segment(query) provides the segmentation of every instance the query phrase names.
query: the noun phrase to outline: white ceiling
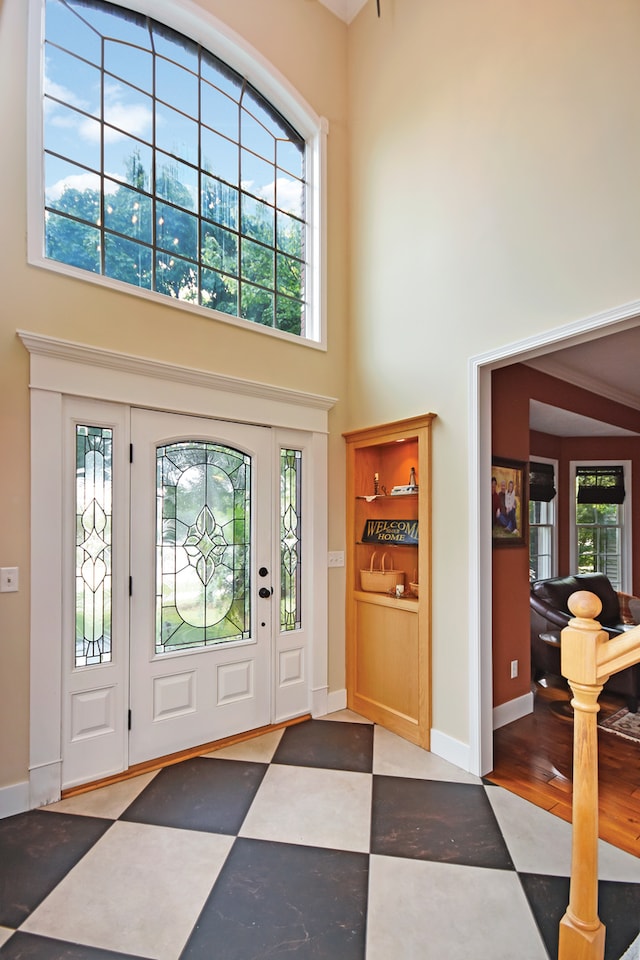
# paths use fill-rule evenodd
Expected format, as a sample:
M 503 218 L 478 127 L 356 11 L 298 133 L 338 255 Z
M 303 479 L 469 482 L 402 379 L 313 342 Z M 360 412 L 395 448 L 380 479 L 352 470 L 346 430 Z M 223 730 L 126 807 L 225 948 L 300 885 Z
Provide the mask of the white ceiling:
M 531 367 L 640 411 L 640 326 L 635 327 L 555 351 L 525 362 Z M 531 400 L 530 407 L 530 425 L 533 429 L 559 436 L 624 436 L 637 435 L 630 431 Z
M 638 434 L 620 427 L 587 417 L 534 400 L 530 400 L 530 415 L 529 424 L 531 429 L 557 436 L 574 437 L 595 436 L 599 437 L 612 436 L 637 436 Z
M 337 16 L 348 24 L 353 20 L 368 0 L 320 0 L 321 3 Z

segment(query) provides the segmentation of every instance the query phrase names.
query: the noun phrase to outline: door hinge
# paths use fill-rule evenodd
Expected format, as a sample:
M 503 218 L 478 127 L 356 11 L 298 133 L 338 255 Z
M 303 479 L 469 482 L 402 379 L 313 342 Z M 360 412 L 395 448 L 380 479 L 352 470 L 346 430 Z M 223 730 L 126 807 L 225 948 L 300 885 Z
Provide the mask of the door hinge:
M 132 576 L 129 576 L 129 595 L 131 598 L 132 594 Z
M 130 708 L 128 711 L 128 730 L 130 731 L 132 727 L 132 712 Z
M 133 463 L 133 445 L 131 442 L 129 446 L 130 463 Z

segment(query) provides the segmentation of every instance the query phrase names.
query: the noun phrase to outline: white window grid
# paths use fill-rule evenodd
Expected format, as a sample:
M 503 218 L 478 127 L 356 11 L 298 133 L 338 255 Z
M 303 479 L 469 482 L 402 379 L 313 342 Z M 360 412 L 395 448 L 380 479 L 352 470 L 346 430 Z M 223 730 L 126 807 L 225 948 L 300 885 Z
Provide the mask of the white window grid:
M 326 139 L 329 127 L 325 118 L 319 117 L 289 82 L 256 50 L 218 19 L 201 10 L 196 17 L 188 0 L 110 0 L 113 4 L 147 16 L 192 39 L 239 73 L 273 105 L 302 136 L 306 143 L 306 158 L 304 204 L 306 221 L 305 242 L 306 273 L 305 284 L 306 315 L 304 332 L 301 336 L 198 305 L 71 266 L 44 256 L 44 155 L 42 111 L 43 72 L 43 32 L 45 0 L 29 0 L 28 135 L 28 259 L 31 264 L 122 292 L 171 305 L 179 309 L 195 311 L 203 315 L 308 346 L 326 350 L 326 289 L 325 270 L 326 248 L 325 227 Z
M 611 581 L 615 590 L 632 593 L 632 563 L 631 522 L 632 509 L 631 496 L 631 461 L 613 458 L 605 460 L 590 459 L 571 461 L 569 473 L 569 501 L 571 537 L 570 542 L 570 558 L 571 570 L 575 572 L 591 572 L 579 569 L 579 526 L 588 527 L 593 530 L 596 543 L 594 552 L 596 558 L 593 571 L 604 573 Z M 578 525 L 577 517 L 576 466 L 608 467 L 613 465 L 622 466 L 624 471 L 625 501 L 618 506 L 617 523 Z M 608 551 L 604 541 L 608 539 L 605 535 L 613 530 L 617 532 L 617 543 L 615 552 Z

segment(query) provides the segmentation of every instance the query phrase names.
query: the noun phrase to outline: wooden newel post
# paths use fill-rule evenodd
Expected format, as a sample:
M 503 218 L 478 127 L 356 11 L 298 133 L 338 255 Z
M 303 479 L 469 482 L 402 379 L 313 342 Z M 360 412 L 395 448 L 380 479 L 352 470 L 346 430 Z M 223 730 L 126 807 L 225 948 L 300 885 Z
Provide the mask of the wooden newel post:
M 562 673 L 567 679 L 573 693 L 572 705 L 574 710 L 573 821 L 572 861 L 569 905 L 560 923 L 558 960 L 604 960 L 605 928 L 598 916 L 598 761 L 597 728 L 598 698 L 602 690 L 602 679 L 598 677 L 597 646 L 607 639 L 598 622 L 593 619 L 601 610 L 601 602 L 595 595 L 581 590 L 570 597 L 568 605 L 574 616 L 562 633 L 561 650 Z

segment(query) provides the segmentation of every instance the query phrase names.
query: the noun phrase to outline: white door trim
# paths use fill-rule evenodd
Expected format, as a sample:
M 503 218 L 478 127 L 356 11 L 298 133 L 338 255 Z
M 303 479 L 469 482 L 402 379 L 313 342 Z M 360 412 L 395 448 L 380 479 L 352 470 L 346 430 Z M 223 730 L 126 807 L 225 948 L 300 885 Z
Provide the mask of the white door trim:
M 328 432 L 327 415 L 337 399 L 178 365 L 19 330 L 17 334 L 30 354 L 30 387 L 144 407 L 168 410 L 232 421 L 262 424 L 265 406 L 269 414 L 271 426 Z
M 491 453 L 491 373 L 495 369 L 518 362 L 523 362 L 559 349 L 638 325 L 640 314 L 640 299 L 470 358 L 469 365 L 469 646 L 469 770 L 477 775 L 484 775 L 493 769 L 492 613 L 491 608 L 492 585 L 489 511 L 483 507 L 489 501 Z
M 325 713 L 328 693 L 327 578 L 327 508 L 326 491 L 328 412 L 335 403 L 334 399 L 165 363 L 18 330 L 18 335 L 30 354 L 31 427 L 31 545 L 30 808 L 59 799 L 61 779 L 62 573 L 62 396 L 69 395 L 227 420 L 309 432 L 315 463 L 314 469 L 317 485 L 313 499 L 313 598 L 308 612 L 312 641 L 309 688 L 313 714 Z

